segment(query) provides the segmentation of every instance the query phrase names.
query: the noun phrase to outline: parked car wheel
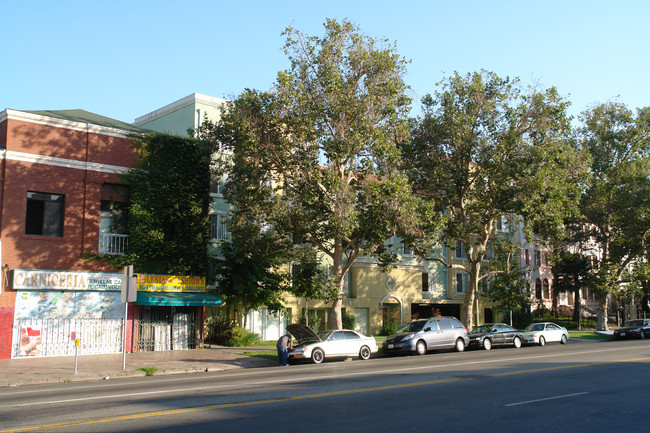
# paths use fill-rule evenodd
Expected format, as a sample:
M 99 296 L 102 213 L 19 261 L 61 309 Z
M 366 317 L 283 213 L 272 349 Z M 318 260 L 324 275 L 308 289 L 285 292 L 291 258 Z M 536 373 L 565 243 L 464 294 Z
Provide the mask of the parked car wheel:
M 369 359 L 371 355 L 371 351 L 369 347 L 367 346 L 363 346 L 360 350 L 359 354 L 359 358 L 363 360 L 367 360 Z
M 456 341 L 455 346 L 455 350 L 458 352 L 463 352 L 465 349 L 465 343 L 463 339 L 462 338 L 458 338 Z
M 539 338 L 539 344 L 540 346 L 544 346 L 546 343 L 545 337 L 541 336 Z
M 324 354 L 323 350 L 319 348 L 317 348 L 312 351 L 312 362 L 316 364 L 318 364 L 322 363 L 325 357 Z
M 561 344 L 567 344 L 567 339 L 566 335 L 562 335 L 561 339 L 560 343 L 561 341 Z
M 491 350 L 492 346 L 492 343 L 490 339 L 489 338 L 485 338 L 483 342 L 483 348 L 486 350 Z
M 513 340 L 513 344 L 515 348 L 520 348 L 522 346 L 522 342 L 520 338 L 516 336 Z
M 423 355 L 425 354 L 427 350 L 426 343 L 423 341 L 418 341 L 418 342 L 416 345 L 416 354 L 419 355 Z

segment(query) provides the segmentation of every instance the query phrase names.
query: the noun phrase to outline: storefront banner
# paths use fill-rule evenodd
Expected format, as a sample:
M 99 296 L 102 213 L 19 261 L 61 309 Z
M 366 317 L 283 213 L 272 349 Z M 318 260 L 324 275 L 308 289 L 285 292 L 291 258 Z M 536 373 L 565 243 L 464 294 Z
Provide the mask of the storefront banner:
M 122 273 L 113 273 L 70 271 L 41 270 L 25 269 L 15 269 L 13 272 L 13 288 L 16 290 L 31 290 L 40 291 L 47 290 L 70 291 L 121 291 Z
M 116 319 L 124 316 L 124 304 L 120 302 L 120 292 L 68 291 L 45 291 L 41 292 L 27 291 L 18 291 L 16 299 L 15 319 L 70 318 L 99 318 Z
M 160 292 L 205 292 L 205 277 L 181 276 L 159 275 L 137 274 L 137 291 Z

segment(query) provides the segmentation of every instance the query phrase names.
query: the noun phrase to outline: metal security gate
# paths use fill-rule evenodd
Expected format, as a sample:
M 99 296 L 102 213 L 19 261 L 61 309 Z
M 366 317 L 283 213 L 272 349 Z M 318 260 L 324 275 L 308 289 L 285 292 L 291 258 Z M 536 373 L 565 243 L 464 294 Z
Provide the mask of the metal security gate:
M 135 320 L 134 333 L 134 351 L 160 351 L 193 349 L 197 348 L 197 326 L 196 309 L 192 307 L 152 307 L 142 309 L 139 320 Z
M 80 339 L 78 354 L 95 354 L 118 353 L 122 351 L 122 333 L 123 319 L 108 319 L 76 318 L 49 319 L 15 319 L 13 326 L 12 358 L 44 356 L 59 356 L 74 355 L 75 351 L 74 339 Z

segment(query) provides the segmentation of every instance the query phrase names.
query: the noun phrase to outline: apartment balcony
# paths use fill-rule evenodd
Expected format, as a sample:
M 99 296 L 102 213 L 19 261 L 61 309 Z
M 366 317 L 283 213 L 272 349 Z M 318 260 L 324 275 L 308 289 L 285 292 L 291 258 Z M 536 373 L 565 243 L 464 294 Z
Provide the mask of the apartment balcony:
M 99 242 L 99 246 L 98 250 L 99 254 L 121 255 L 125 254 L 128 242 L 128 235 L 122 234 L 100 233 Z

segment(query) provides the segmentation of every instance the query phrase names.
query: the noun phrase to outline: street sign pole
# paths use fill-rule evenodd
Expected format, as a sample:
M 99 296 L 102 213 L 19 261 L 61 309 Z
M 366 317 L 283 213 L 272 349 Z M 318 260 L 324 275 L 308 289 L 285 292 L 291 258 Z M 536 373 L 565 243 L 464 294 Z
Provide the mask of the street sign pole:
M 123 333 L 122 337 L 123 345 L 123 364 L 122 369 L 126 371 L 126 331 L 128 315 L 128 303 L 137 301 L 137 284 L 133 272 L 133 265 L 128 266 L 124 267 L 124 272 L 121 290 L 121 300 L 125 306 L 124 310 Z

